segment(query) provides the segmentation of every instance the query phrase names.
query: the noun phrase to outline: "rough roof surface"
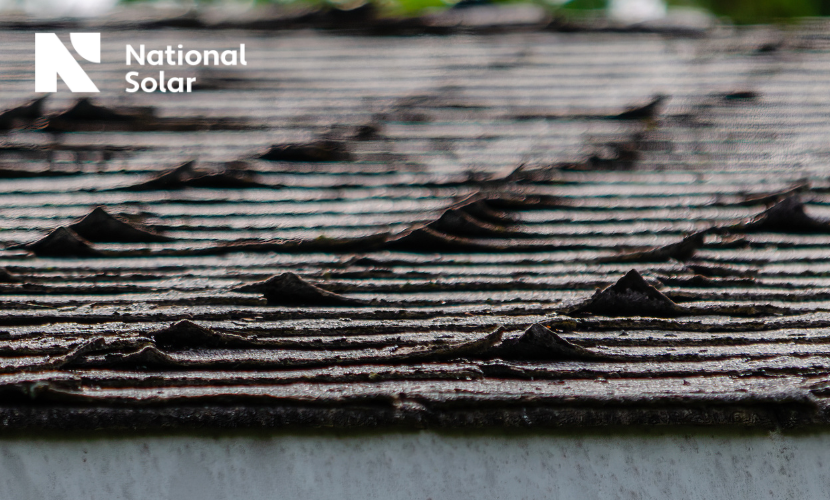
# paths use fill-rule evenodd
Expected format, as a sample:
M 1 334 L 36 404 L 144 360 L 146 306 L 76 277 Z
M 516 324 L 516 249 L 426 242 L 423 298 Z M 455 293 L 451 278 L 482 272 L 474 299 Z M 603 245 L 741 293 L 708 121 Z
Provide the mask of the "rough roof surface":
M 415 29 L 416 37 L 294 29 L 289 24 L 234 24 L 211 30 L 180 20 L 103 31 L 102 64 L 86 66 L 102 93 L 87 101 L 64 91 L 33 103 L 33 25 L 8 23 L 0 35 L 0 129 L 0 267 L 0 421 L 6 429 L 322 426 L 530 426 L 660 424 L 724 424 L 786 426 L 829 422 L 830 368 L 830 182 L 827 165 L 830 154 L 830 45 L 825 24 L 809 22 L 782 32 L 770 28 L 685 30 L 561 29 L 545 24 L 503 30 Z M 167 71 L 199 78 L 193 94 L 124 94 L 124 43 L 212 48 L 247 46 L 247 68 Z

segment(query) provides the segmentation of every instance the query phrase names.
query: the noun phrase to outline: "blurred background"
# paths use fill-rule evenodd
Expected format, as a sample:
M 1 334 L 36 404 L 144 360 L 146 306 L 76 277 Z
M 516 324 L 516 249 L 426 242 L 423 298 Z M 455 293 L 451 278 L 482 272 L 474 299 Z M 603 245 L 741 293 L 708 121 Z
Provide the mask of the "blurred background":
M 685 16 L 691 13 L 715 16 L 736 24 L 785 23 L 796 18 L 823 16 L 830 15 L 830 0 L 555 0 L 370 0 L 379 11 L 390 16 L 412 16 L 449 8 L 490 3 L 532 3 L 543 7 L 558 15 L 567 16 L 601 16 L 616 20 L 630 22 L 646 21 L 664 18 L 674 12 L 682 11 Z M 334 7 L 342 9 L 354 8 L 364 4 L 366 0 L 163 0 L 159 1 L 133 0 L 0 0 L 0 10 L 7 12 L 22 12 L 30 15 L 50 17 L 73 16 L 82 17 L 103 15 L 126 4 L 150 4 L 162 8 L 180 8 L 195 9 L 207 6 L 246 9 L 275 4 L 279 5 L 323 8 Z

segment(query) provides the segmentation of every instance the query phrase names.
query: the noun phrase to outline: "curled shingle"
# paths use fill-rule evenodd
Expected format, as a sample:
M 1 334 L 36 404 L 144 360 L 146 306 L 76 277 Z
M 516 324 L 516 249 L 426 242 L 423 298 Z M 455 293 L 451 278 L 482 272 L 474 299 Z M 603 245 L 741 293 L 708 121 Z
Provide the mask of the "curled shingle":
M 98 365 L 108 367 L 139 368 L 150 367 L 169 368 L 181 365 L 181 363 L 151 343 L 141 345 L 136 345 L 133 350 L 125 351 L 118 351 L 104 354 L 96 358 L 89 358 L 83 361 L 92 366 Z
M 630 108 L 623 112 L 613 116 L 610 118 L 621 120 L 633 120 L 654 119 L 660 112 L 665 102 L 669 97 L 665 95 L 660 94 L 653 96 L 651 101 L 644 105 Z
M 491 241 L 509 238 L 528 238 L 534 234 L 515 230 L 513 226 L 516 221 L 509 213 L 489 207 L 482 198 L 473 196 L 464 199 L 446 209 L 438 218 L 426 223 L 418 223 L 388 242 L 389 247 L 410 251 L 464 251 L 489 250 L 498 251 L 517 248 L 521 245 Z M 476 241 L 481 238 L 490 241 Z
M 134 226 L 113 216 L 101 207 L 97 207 L 89 214 L 79 221 L 69 226 L 75 233 L 89 241 L 98 242 L 162 242 L 171 241 L 171 238 L 149 231 Z
M 308 282 L 294 273 L 287 272 L 263 281 L 238 287 L 234 290 L 245 293 L 260 293 L 265 297 L 269 304 L 276 305 L 320 306 L 351 306 L 366 305 L 371 302 L 343 296 L 323 289 Z
M 507 360 L 544 360 L 549 361 L 603 359 L 604 357 L 565 340 L 548 328 L 540 324 L 534 324 L 519 337 L 506 340 L 489 353 L 495 357 Z
M 101 337 L 95 337 L 83 341 L 73 347 L 67 352 L 58 355 L 50 356 L 45 361 L 27 366 L 23 371 L 38 371 L 55 370 L 77 365 L 83 361 L 88 355 L 97 353 L 107 349 L 107 341 Z
M 15 107 L 6 110 L 0 113 L 0 130 L 9 130 L 15 128 L 24 127 L 29 125 L 43 115 L 43 105 L 48 95 L 34 99 Z
M 214 171 L 197 169 L 195 160 L 191 160 L 164 172 L 146 181 L 121 189 L 132 191 L 175 190 L 189 187 L 200 188 L 211 188 L 220 189 L 274 187 L 262 183 L 257 180 L 255 174 L 249 171 L 238 163 L 232 162 L 222 169 Z
M 251 347 L 252 343 L 247 339 L 240 336 L 216 332 L 188 320 L 182 320 L 164 329 L 153 332 L 149 336 L 159 348 L 172 350 L 200 348 L 239 347 Z
M 195 164 L 195 160 L 190 160 L 164 172 L 147 181 L 123 189 L 136 191 L 149 190 L 154 190 L 177 189 L 181 188 L 185 179 L 193 175 L 193 168 Z
M 597 292 L 590 298 L 582 304 L 571 310 L 569 314 L 592 314 L 606 316 L 635 316 L 672 317 L 686 314 L 687 312 L 658 290 L 644 280 L 638 271 L 632 269 L 622 278 L 613 285 Z
M 100 256 L 102 253 L 95 249 L 90 242 L 80 236 L 70 229 L 65 227 L 59 227 L 40 240 L 21 247 L 31 251 L 38 256 L 51 257 L 89 257 Z
M 274 145 L 256 158 L 269 161 L 306 162 L 319 162 L 352 161 L 352 155 L 347 146 L 344 142 L 331 140 L 320 140 L 309 143 L 295 143 Z
M 706 231 L 700 231 L 684 237 L 680 242 L 670 244 L 641 251 L 626 253 L 614 256 L 599 259 L 600 262 L 662 262 L 672 259 L 680 261 L 685 261 L 691 259 L 699 248 L 703 247 Z
M 799 194 L 809 190 L 811 186 L 809 182 L 804 181 L 802 182 L 797 182 L 787 189 L 775 192 L 746 194 L 736 205 L 756 205 L 763 204 L 770 206 L 775 204 L 787 198 L 798 196 Z
M 771 232 L 794 233 L 823 233 L 830 232 L 830 222 L 814 218 L 805 212 L 805 207 L 797 194 L 785 198 L 751 220 L 726 229 L 742 232 Z
M 479 240 L 467 237 L 447 234 L 435 230 L 426 225 L 417 225 L 398 236 L 390 239 L 386 246 L 390 249 L 412 252 L 473 252 L 490 251 L 494 252 L 519 251 L 519 247 L 506 243 Z
M 480 338 L 447 345 L 442 345 L 401 349 L 398 353 L 388 359 L 389 362 L 413 362 L 436 361 L 464 358 L 479 358 L 486 355 L 492 348 L 501 342 L 504 331 L 503 326 Z

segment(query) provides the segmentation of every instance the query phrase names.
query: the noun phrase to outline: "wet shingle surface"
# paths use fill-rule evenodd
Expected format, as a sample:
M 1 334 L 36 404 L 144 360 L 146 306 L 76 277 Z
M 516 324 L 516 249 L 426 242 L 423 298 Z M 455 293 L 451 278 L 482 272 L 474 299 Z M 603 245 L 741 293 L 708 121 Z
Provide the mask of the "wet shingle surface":
M 594 30 L 566 33 L 544 28 L 396 37 L 314 30 L 182 29 L 102 31 L 102 64 L 85 67 L 103 92 L 87 100 L 63 91 L 33 103 L 32 29 L 17 25 L 2 32 L 0 114 L 0 267 L 0 422 L 7 428 L 146 428 L 212 426 L 531 426 L 646 424 L 727 424 L 781 426 L 826 423 L 830 365 L 830 181 L 827 170 L 830 52 L 824 24 L 805 24 L 785 32 L 762 28 L 685 33 Z M 206 70 L 166 68 L 172 74 L 198 77 L 193 94 L 125 94 L 123 44 L 182 44 L 190 48 L 232 49 L 245 42 L 249 66 Z

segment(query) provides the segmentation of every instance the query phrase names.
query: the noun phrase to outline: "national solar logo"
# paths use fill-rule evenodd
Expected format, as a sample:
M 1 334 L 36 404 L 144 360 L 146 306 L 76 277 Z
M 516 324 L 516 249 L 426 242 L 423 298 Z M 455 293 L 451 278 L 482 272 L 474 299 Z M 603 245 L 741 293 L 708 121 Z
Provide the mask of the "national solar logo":
M 35 33 L 35 92 L 56 92 L 58 78 L 64 81 L 71 92 L 95 93 L 99 91 L 82 66 L 55 33 Z M 156 66 L 228 66 L 247 65 L 245 50 L 245 44 L 240 44 L 238 49 L 222 50 L 184 50 L 183 44 L 177 44 L 177 50 L 169 45 L 164 49 L 147 49 L 144 44 L 140 44 L 137 49 L 127 43 L 125 47 L 126 58 L 125 65 Z M 160 92 L 165 93 L 188 93 L 192 91 L 196 77 L 165 74 L 165 70 L 159 70 L 156 76 L 142 76 L 139 71 L 126 71 L 125 76 L 127 93 L 134 93 L 140 90 L 146 93 Z M 71 48 L 88 63 L 101 63 L 101 33 L 70 33 Z
M 55 33 L 35 33 L 35 92 L 57 92 L 57 80 L 59 76 L 72 92 L 85 92 L 92 93 L 100 91 L 69 50 L 61 41 Z M 71 44 L 76 53 L 88 62 L 101 63 L 101 52 L 100 33 L 70 33 Z
M 201 66 L 228 66 L 247 65 L 245 50 L 245 44 L 240 44 L 239 49 L 227 50 L 184 50 L 183 44 L 177 44 L 177 50 L 170 44 L 164 49 L 147 50 L 144 44 L 140 44 L 137 51 L 132 45 L 126 45 L 126 66 L 132 66 L 134 62 L 142 66 Z M 125 92 L 132 93 L 141 90 L 148 93 L 159 91 L 176 93 L 192 91 L 192 84 L 196 81 L 196 77 L 179 77 L 166 75 L 164 70 L 160 70 L 157 77 L 152 76 L 144 77 L 137 71 L 131 71 L 126 74 L 125 78 L 128 84 Z

